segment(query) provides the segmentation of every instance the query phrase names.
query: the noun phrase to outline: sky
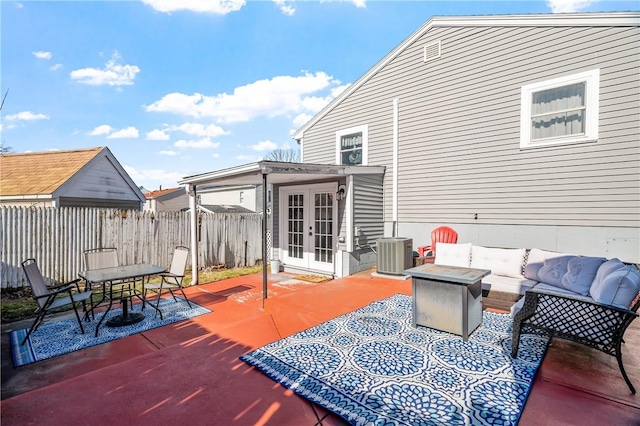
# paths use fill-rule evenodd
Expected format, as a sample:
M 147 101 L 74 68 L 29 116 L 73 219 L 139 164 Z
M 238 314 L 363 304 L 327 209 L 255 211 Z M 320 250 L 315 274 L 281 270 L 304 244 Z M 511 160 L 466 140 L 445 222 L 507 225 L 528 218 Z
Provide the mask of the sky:
M 136 184 L 150 190 L 179 186 L 177 182 L 184 177 L 258 161 L 275 149 L 298 149 L 291 135 L 335 97 L 433 16 L 551 13 L 639 10 L 638 1 L 566 0 L 536 1 L 423 1 L 353 0 L 318 1 L 260 0 L 23 1 L 0 0 L 0 90 L 4 99 L 0 115 L 1 146 L 15 153 L 108 147 Z

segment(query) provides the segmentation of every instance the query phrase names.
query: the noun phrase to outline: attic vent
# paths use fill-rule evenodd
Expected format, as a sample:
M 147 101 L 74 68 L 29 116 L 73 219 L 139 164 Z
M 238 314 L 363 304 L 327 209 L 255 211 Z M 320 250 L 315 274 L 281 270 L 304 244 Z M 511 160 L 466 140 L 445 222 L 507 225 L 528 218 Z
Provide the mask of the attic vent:
M 426 62 L 439 58 L 441 55 L 441 45 L 440 41 L 436 41 L 438 42 L 431 43 L 425 46 L 424 49 L 424 62 Z

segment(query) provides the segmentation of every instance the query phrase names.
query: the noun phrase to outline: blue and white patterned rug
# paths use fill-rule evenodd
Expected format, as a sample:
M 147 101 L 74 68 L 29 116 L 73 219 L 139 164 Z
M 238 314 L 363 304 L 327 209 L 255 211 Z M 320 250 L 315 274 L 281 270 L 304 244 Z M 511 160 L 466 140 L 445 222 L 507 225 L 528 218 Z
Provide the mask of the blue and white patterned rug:
M 25 345 L 20 345 L 29 329 L 14 330 L 10 334 L 14 366 L 20 366 L 71 352 L 110 341 L 201 315 L 212 311 L 191 302 L 192 309 L 181 297 L 176 303 L 172 298 L 160 300 L 160 308 L 165 319 L 161 320 L 159 314 L 154 319 L 154 309 L 147 306 L 144 311 L 145 317 L 142 322 L 122 327 L 109 327 L 105 325 L 106 321 L 114 316 L 121 314 L 121 309 L 111 309 L 99 328 L 98 337 L 95 337 L 95 328 L 103 314 L 101 313 L 95 315 L 95 320 L 89 322 L 83 321 L 85 333 L 81 334 L 77 321 L 75 317 L 49 323 L 43 324 L 31 334 Z M 141 308 L 140 303 L 133 306 L 134 312 L 139 312 Z
M 518 359 L 510 357 L 512 322 L 507 314 L 483 313 L 483 324 L 464 342 L 461 337 L 424 327 L 413 328 L 411 324 L 412 301 L 409 296 L 395 295 L 243 355 L 239 358 L 256 367 L 271 378 L 304 397 L 338 415 L 355 425 L 516 425 L 531 388 L 533 379 L 548 346 L 548 339 L 533 335 L 524 335 L 521 340 Z

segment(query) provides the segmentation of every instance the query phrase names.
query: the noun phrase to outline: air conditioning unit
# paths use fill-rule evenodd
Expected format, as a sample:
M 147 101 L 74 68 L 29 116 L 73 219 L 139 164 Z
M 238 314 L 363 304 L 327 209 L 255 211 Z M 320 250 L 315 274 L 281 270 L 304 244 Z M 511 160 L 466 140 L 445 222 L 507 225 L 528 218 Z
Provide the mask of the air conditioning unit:
M 412 267 L 413 260 L 412 239 L 408 238 L 382 238 L 377 240 L 377 272 L 383 274 L 402 275 L 404 270 Z

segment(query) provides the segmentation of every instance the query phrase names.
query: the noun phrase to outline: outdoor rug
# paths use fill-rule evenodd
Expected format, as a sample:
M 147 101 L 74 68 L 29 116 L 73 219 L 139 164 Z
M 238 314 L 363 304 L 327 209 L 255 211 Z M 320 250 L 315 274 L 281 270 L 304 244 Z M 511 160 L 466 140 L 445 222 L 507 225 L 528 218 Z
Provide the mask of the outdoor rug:
M 525 334 L 521 340 L 518 359 L 510 358 L 512 322 L 507 314 L 484 313 L 482 324 L 465 343 L 461 337 L 424 327 L 413 328 L 411 324 L 412 301 L 410 297 L 398 294 L 270 344 L 244 355 L 240 359 L 256 367 L 271 378 L 300 395 L 337 414 L 353 425 L 517 425 L 536 371 L 548 347 L 548 338 Z
M 154 318 L 155 310 L 148 306 L 144 309 L 145 319 L 138 323 L 121 327 L 109 327 L 105 325 L 106 321 L 112 317 L 121 314 L 121 309 L 111 309 L 99 328 L 98 337 L 95 337 L 95 328 L 103 314 L 97 313 L 94 320 L 87 322 L 83 320 L 84 334 L 81 333 L 75 316 L 62 320 L 43 324 L 31 334 L 25 345 L 20 345 L 28 331 L 26 328 L 10 332 L 10 337 L 14 366 L 19 366 L 50 358 L 107 342 L 211 312 L 210 310 L 191 302 L 192 308 L 180 297 L 177 302 L 171 298 L 160 300 L 160 306 L 164 319 L 160 320 L 159 314 Z M 132 310 L 139 312 L 141 308 L 140 304 L 136 304 Z

